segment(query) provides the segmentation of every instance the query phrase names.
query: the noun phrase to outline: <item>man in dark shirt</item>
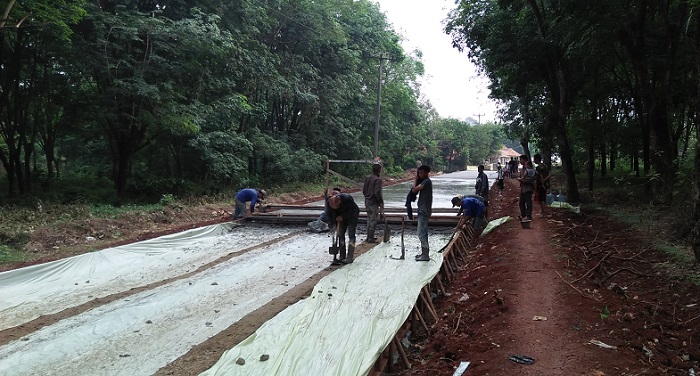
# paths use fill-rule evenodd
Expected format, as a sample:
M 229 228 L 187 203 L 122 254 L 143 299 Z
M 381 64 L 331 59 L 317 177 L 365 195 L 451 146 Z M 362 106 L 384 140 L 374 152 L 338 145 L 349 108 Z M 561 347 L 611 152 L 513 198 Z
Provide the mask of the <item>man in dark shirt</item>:
M 429 261 L 428 225 L 428 221 L 431 214 L 433 197 L 432 188 L 432 183 L 429 177 L 430 167 L 426 165 L 421 165 L 417 171 L 417 176 L 412 189 L 413 193 L 419 193 L 418 204 L 418 219 L 417 230 L 421 245 L 421 253 L 416 256 L 416 261 Z
M 484 165 L 478 165 L 478 172 L 477 181 L 475 185 L 475 193 L 483 198 L 483 204 L 485 208 L 484 217 L 488 216 L 487 215 L 489 196 L 489 191 L 490 187 L 489 186 L 488 177 L 484 171 Z
M 380 216 L 380 209 L 384 204 L 382 193 L 382 180 L 380 177 L 381 169 L 381 165 L 377 163 L 372 165 L 372 173 L 364 179 L 363 194 L 365 198 L 365 203 L 367 215 L 367 243 L 376 243 L 377 241 L 374 236 L 377 223 Z
M 345 264 L 353 263 L 353 259 L 356 241 L 356 232 L 359 216 L 359 208 L 351 195 L 343 193 L 330 197 L 328 201 L 328 216 L 332 227 L 337 226 L 339 244 L 339 262 Z M 347 230 L 348 238 L 347 255 L 346 250 L 345 234 Z
M 533 159 L 536 165 L 535 191 L 541 210 L 540 217 L 544 217 L 546 213 L 546 196 L 548 192 L 549 188 L 551 174 L 550 169 L 542 160 L 542 156 L 539 154 L 535 154 Z

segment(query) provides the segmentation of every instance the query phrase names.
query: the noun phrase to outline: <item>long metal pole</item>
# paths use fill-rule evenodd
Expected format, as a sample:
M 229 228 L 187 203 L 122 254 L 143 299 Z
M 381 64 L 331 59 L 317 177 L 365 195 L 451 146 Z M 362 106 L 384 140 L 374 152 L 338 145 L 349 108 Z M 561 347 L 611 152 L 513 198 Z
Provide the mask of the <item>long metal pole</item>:
M 377 93 L 376 107 L 375 112 L 375 123 L 373 145 L 373 158 L 377 158 L 378 154 L 378 142 L 379 132 L 380 110 L 381 95 L 382 81 L 382 75 L 384 62 L 384 58 L 380 56 L 379 61 L 380 61 L 379 68 L 378 78 Z

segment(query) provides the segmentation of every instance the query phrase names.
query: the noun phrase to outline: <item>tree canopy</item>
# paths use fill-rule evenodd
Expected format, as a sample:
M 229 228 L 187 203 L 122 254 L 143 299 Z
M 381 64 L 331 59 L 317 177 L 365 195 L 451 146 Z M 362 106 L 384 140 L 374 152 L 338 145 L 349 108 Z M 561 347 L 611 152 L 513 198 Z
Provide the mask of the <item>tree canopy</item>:
M 484 159 L 503 143 L 495 138 L 473 142 L 481 133 L 452 130 L 446 124 L 470 129 L 464 121 L 440 119 L 428 103 L 422 102 L 419 81 L 423 73 L 420 51 L 405 52 L 400 39 L 376 4 L 367 0 L 164 1 L 33 1 L 7 2 L 1 27 L 0 70 L 2 89 L 0 97 L 0 160 L 10 195 L 32 193 L 34 181 L 49 189 L 53 180 L 77 175 L 87 179 L 110 179 L 119 198 L 143 194 L 191 192 L 195 186 L 210 189 L 320 180 L 326 159 L 369 159 L 372 155 L 379 66 L 383 61 L 379 143 L 380 156 L 394 168 L 411 168 L 419 158 L 439 168 L 462 169 L 467 162 Z M 450 145 L 463 155 L 456 165 Z M 489 137 L 503 136 L 490 131 Z
M 589 189 L 593 189 L 593 174 L 603 175 L 621 166 L 619 162 L 628 163 L 634 174 L 645 177 L 648 198 L 667 205 L 672 203 L 688 172 L 693 171 L 695 178 L 695 251 L 700 260 L 700 174 L 696 173 L 700 135 L 697 124 L 699 111 L 700 23 L 698 18 L 699 2 L 686 0 L 636 1 L 601 0 L 585 1 L 528 0 L 520 2 L 508 0 L 460 0 L 448 18 L 445 30 L 452 38 L 455 47 L 468 51 L 470 58 L 491 80 L 491 95 L 506 104 L 502 114 L 510 138 L 519 138 L 524 146 L 532 142 L 547 155 L 556 154 L 561 158 L 567 181 L 568 197 L 574 201 L 580 200 L 576 172 L 585 170 Z

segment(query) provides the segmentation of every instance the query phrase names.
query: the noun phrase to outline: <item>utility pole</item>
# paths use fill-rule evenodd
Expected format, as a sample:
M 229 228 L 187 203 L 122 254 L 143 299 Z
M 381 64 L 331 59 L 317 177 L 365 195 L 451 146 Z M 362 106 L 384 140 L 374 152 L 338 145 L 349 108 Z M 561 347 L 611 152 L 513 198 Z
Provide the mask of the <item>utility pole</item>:
M 373 159 L 376 159 L 378 155 L 378 141 L 379 133 L 380 111 L 381 95 L 382 83 L 382 79 L 383 69 L 385 57 L 381 56 L 379 58 L 378 85 L 377 83 L 377 95 L 375 113 L 375 123 L 373 145 Z
M 480 120 L 481 116 L 483 116 L 486 114 L 475 114 L 473 115 L 478 117 L 478 124 L 480 124 Z

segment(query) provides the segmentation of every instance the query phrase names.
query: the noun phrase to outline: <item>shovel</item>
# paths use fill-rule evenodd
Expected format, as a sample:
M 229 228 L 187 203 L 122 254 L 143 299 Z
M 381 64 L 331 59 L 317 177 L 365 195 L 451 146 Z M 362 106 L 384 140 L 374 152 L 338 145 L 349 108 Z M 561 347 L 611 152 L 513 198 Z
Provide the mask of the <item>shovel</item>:
M 339 251 L 337 231 L 339 223 L 337 223 L 331 235 L 332 237 L 332 246 L 329 247 L 328 252 L 334 256 L 331 265 L 340 265 L 340 263 L 337 258 L 337 255 Z
M 404 236 L 405 226 L 404 217 L 402 217 L 401 236 L 401 256 L 397 258 L 392 256 L 390 256 L 390 258 L 399 260 L 403 260 L 405 259 L 405 255 Z

